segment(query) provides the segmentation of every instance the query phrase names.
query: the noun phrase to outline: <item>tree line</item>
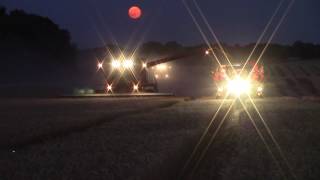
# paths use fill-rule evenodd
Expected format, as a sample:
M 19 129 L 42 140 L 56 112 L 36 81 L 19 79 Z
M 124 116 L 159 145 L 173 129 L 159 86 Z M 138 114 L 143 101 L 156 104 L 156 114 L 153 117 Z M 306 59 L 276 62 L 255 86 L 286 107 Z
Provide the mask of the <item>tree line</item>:
M 43 57 L 46 57 L 46 61 L 69 61 L 75 57 L 76 51 L 76 47 L 71 42 L 71 38 L 70 33 L 66 30 L 62 29 L 56 24 L 48 18 L 33 14 L 29 14 L 22 10 L 13 10 L 8 13 L 5 7 L 0 7 L 0 55 L 2 59 L 7 59 L 4 57 L 26 58 L 31 60 L 29 61 L 35 61 L 39 60 L 43 61 Z
M 303 60 L 320 60 L 320 45 L 318 44 L 308 43 L 300 41 L 297 41 L 290 45 L 286 45 L 282 44 L 272 43 L 268 45 L 265 51 L 266 44 L 262 43 L 257 45 L 256 49 L 255 47 L 255 43 L 244 45 L 235 45 L 221 44 L 231 62 L 240 63 L 246 61 L 251 52 L 255 48 L 254 52 L 249 60 L 254 60 L 258 59 L 263 51 L 264 51 L 262 56 L 263 62 L 279 62 Z M 199 60 L 200 55 L 204 58 L 205 52 L 208 48 L 208 44 L 202 44 L 194 46 L 185 46 L 174 41 L 163 43 L 155 41 L 151 41 L 143 44 L 139 47 L 137 53 L 135 53 L 136 57 L 142 59 L 151 59 L 163 58 L 186 53 L 195 52 L 194 56 L 198 56 L 198 58 L 191 58 L 187 61 L 182 61 L 186 64 L 191 64 L 195 63 L 194 60 Z M 92 49 L 88 51 L 94 52 L 95 56 L 101 59 L 108 58 L 108 52 L 112 52 L 113 56 L 119 54 L 120 54 L 119 50 L 125 51 L 124 54 L 130 54 L 130 50 L 128 51 L 120 47 L 111 44 L 106 47 Z M 220 62 L 225 64 L 227 60 L 217 44 L 213 43 L 209 45 L 214 51 Z M 106 51 L 107 48 L 110 51 Z
M 320 44 L 316 44 L 299 41 L 297 41 L 290 45 L 286 45 L 274 43 L 269 44 L 263 56 L 264 58 L 275 59 L 320 59 Z M 172 41 L 167 43 L 153 42 L 147 42 L 141 46 L 141 52 L 146 53 L 154 52 L 165 53 L 170 53 L 178 51 L 198 48 L 202 48 L 204 49 L 208 47 L 206 44 L 191 47 L 187 47 L 180 44 L 176 42 Z M 229 56 L 242 59 L 241 57 L 247 57 L 251 52 L 255 46 L 255 43 L 244 45 L 235 45 L 221 44 Z M 252 56 L 252 60 L 258 58 L 263 50 L 266 46 L 266 44 L 262 43 L 257 46 L 255 52 Z M 221 54 L 218 49 L 220 49 L 217 44 L 211 44 L 211 47 L 215 50 L 217 54 Z
M 51 20 L 49 18 L 27 13 L 22 10 L 13 10 L 9 12 L 4 7 L 0 7 L 0 55 L 1 59 L 7 59 L 4 57 L 14 57 L 16 59 L 21 59 L 28 58 L 32 61 L 41 60 L 46 57 L 46 62 L 54 61 L 55 62 L 69 62 L 74 59 L 77 53 L 77 49 L 74 44 L 71 43 L 71 34 L 66 30 L 61 28 Z M 291 45 L 275 44 L 270 44 L 263 57 L 267 59 L 287 59 L 291 58 L 310 59 L 320 58 L 320 44 L 316 44 L 299 41 L 297 41 Z M 206 44 L 190 47 L 184 46 L 174 41 L 163 43 L 153 41 L 144 43 L 139 49 L 140 54 L 173 54 L 181 51 L 190 50 L 201 47 L 206 48 Z M 233 45 L 223 44 L 223 46 L 230 55 L 235 58 L 241 59 L 249 54 L 254 47 L 255 44 L 240 45 Z M 251 58 L 257 58 L 265 46 L 265 44 L 259 44 L 256 51 Z M 219 49 L 216 43 L 210 45 L 215 49 Z M 100 48 L 104 50 L 106 48 Z

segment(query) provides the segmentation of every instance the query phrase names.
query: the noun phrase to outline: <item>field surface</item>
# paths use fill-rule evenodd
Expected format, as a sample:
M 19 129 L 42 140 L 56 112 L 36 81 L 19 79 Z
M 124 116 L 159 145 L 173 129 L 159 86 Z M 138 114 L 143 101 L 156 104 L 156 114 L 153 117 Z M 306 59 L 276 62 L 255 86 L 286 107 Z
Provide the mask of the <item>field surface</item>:
M 190 98 L 161 97 L 139 98 L 65 98 L 33 99 L 28 98 L 0 99 L 0 179 L 6 180 L 37 179 L 167 179 L 316 179 L 320 176 L 320 145 L 319 141 L 320 133 L 319 129 L 320 105 L 318 99 L 308 98 L 269 98 L 253 100 L 255 107 L 248 99 L 240 101 L 225 100 L 218 113 L 217 112 L 223 101 L 209 98 L 190 99 Z M 199 141 L 206 129 L 208 133 Z M 256 106 L 261 116 L 256 112 Z

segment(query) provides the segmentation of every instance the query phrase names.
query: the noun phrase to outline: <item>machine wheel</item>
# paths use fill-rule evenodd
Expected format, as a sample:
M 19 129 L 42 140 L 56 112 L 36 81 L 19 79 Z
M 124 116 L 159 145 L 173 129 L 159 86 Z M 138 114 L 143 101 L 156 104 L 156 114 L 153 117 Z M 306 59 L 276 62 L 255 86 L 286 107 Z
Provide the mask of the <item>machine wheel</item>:
M 215 99 L 221 99 L 223 97 L 221 95 L 217 94 L 215 95 Z
M 262 94 L 257 94 L 257 97 L 260 98 L 264 98 L 263 94 L 261 93 Z

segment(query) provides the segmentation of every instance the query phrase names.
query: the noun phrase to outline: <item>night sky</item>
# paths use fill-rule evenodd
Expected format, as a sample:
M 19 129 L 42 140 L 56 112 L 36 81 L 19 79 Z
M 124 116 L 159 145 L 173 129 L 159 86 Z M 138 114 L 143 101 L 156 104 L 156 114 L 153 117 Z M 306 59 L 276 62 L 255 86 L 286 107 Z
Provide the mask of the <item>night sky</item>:
M 139 42 L 152 40 L 164 42 L 174 40 L 184 44 L 189 45 L 204 43 L 200 34 L 189 15 L 181 0 L 50 0 L 46 1 L 42 0 L 1 0 L 0 5 L 3 5 L 10 10 L 17 8 L 25 10 L 29 13 L 33 13 L 49 17 L 63 28 L 68 29 L 71 33 L 74 42 L 81 48 L 102 46 L 104 42 L 111 43 L 116 41 L 122 45 L 127 44 L 134 44 Z M 280 0 L 199 0 L 197 1 L 208 19 L 210 24 L 217 34 L 221 41 L 232 44 L 238 43 L 243 44 L 255 42 Z M 277 34 L 273 42 L 287 43 L 291 43 L 297 40 L 316 43 L 320 43 L 320 0 L 296 0 L 296 1 L 287 18 Z M 127 15 L 128 8 L 132 5 L 137 5 L 141 7 L 143 11 L 143 15 L 141 19 L 137 20 L 131 20 Z M 197 10 L 191 5 L 194 13 Z M 214 41 L 209 35 L 210 41 Z

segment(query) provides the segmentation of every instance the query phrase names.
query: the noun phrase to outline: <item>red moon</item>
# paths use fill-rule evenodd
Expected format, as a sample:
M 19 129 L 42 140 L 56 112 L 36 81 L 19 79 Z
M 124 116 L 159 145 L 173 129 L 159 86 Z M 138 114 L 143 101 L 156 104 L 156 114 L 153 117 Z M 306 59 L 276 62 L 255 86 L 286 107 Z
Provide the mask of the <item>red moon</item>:
M 137 6 L 134 6 L 130 7 L 130 8 L 128 12 L 129 17 L 133 19 L 139 19 L 141 17 L 142 13 L 141 9 Z

